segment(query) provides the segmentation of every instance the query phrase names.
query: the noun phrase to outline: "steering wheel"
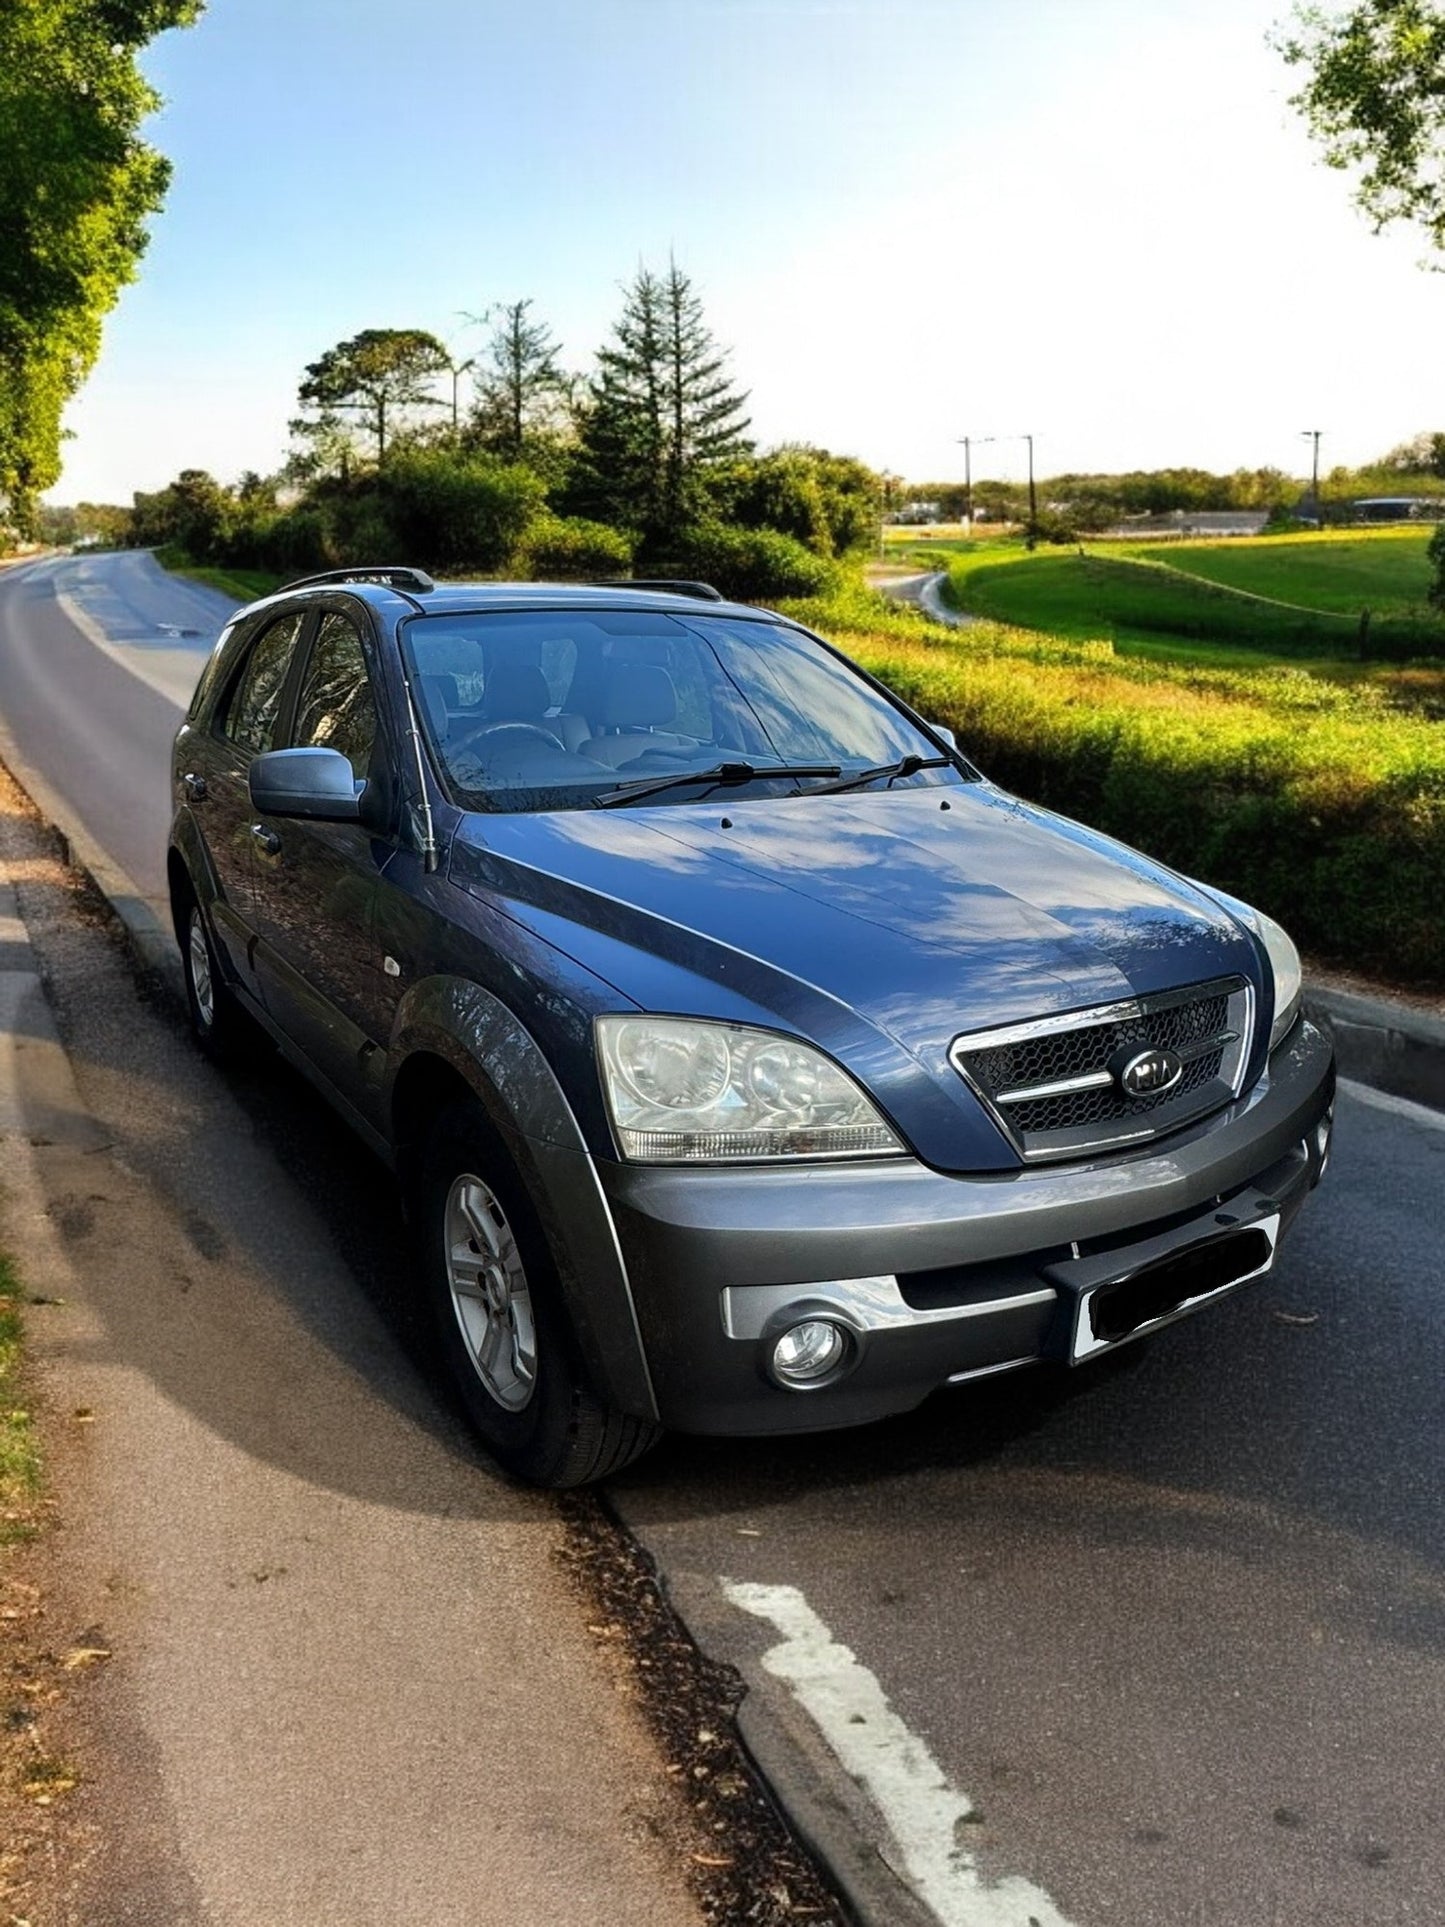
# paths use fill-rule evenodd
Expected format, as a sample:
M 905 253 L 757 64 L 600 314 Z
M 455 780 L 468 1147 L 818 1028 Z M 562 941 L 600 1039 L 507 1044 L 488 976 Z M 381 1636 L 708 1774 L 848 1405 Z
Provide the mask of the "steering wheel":
M 566 747 L 562 740 L 551 731 L 540 725 L 522 721 L 503 721 L 479 723 L 459 737 L 449 739 L 447 746 L 449 750 L 471 750 L 486 738 L 504 735 L 524 736 L 542 741 L 548 746 L 565 754 Z

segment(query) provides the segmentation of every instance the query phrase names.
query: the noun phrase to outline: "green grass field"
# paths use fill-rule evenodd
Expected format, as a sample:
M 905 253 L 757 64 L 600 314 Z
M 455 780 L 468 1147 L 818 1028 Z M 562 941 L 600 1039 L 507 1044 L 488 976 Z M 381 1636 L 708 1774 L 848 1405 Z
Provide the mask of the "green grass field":
M 1355 531 L 1148 546 L 1131 551 L 1139 560 L 1152 561 L 1220 586 L 1304 607 L 1355 617 L 1366 607 L 1376 616 L 1430 617 L 1426 594 L 1431 574 L 1426 554 L 1431 531 L 1417 528 L 1391 529 L 1363 533 Z
M 1388 531 L 1163 545 L 1092 544 L 1086 549 L 1026 549 L 1020 544 L 980 543 L 947 559 L 949 597 L 962 611 L 1078 640 L 1108 639 L 1120 653 L 1217 666 L 1261 667 L 1273 662 L 1320 665 L 1445 657 L 1445 623 L 1425 602 L 1427 533 Z

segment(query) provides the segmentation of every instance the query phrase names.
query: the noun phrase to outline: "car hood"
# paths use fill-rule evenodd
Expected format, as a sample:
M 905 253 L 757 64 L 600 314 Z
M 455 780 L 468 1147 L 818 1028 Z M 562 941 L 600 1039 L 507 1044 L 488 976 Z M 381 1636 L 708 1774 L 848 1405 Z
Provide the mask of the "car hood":
M 467 888 L 486 895 L 645 1008 L 767 1022 L 815 1038 L 877 1087 L 878 1043 L 885 1036 L 953 1092 L 961 1083 L 946 1062 L 947 1046 L 960 1034 L 1239 972 L 1259 985 L 1258 953 L 1237 923 L 1207 894 L 1121 845 L 980 783 L 858 795 L 800 796 L 712 806 L 658 806 L 467 818 L 454 843 L 451 874 Z

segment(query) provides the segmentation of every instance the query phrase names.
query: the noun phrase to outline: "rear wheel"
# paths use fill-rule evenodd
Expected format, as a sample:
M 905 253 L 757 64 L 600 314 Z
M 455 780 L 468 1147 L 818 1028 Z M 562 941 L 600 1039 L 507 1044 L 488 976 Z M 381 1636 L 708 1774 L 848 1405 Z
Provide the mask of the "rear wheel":
M 480 1105 L 462 1104 L 438 1119 L 422 1152 L 413 1189 L 413 1215 L 421 1245 L 422 1270 L 444 1358 L 471 1422 L 492 1456 L 513 1476 L 539 1486 L 557 1488 L 584 1485 L 617 1471 L 645 1450 L 659 1434 L 656 1425 L 609 1409 L 588 1384 L 549 1251 L 516 1171 Z
M 217 1063 L 233 1062 L 245 1041 L 250 1027 L 245 1013 L 221 973 L 208 925 L 194 893 L 188 889 L 177 905 L 177 920 L 188 1009 L 193 1035 L 203 1051 Z

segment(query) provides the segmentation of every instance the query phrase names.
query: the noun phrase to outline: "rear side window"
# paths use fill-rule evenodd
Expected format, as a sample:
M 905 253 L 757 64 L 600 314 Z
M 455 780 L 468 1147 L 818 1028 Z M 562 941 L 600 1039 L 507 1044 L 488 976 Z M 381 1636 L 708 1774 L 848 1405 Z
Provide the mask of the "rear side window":
M 360 637 L 354 625 L 341 614 L 328 614 L 319 628 L 302 685 L 293 737 L 293 745 L 331 748 L 347 756 L 357 779 L 366 779 L 377 728 L 377 713 Z
M 208 702 L 223 668 L 225 657 L 235 636 L 235 624 L 228 624 L 223 630 L 202 669 L 187 712 L 187 720 L 194 723 Z
M 253 647 L 227 707 L 223 732 L 238 748 L 254 757 L 272 748 L 281 699 L 294 650 L 304 618 L 300 613 L 283 617 L 265 629 Z

